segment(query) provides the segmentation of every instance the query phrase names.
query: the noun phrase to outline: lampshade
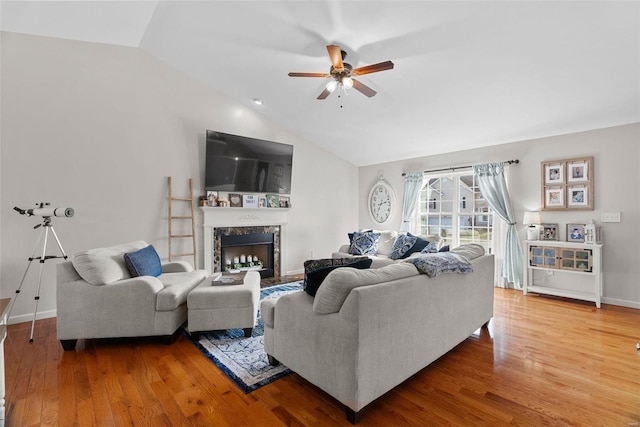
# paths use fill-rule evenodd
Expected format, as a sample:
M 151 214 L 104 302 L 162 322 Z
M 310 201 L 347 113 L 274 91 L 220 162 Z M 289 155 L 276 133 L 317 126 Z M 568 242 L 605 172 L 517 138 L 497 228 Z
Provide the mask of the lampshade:
M 526 225 L 536 225 L 541 223 L 541 219 L 540 212 L 538 211 L 525 211 L 524 213 L 523 224 Z
M 330 80 L 326 85 L 326 89 L 331 93 L 333 93 L 337 87 L 338 83 L 338 81 L 334 80 Z
M 342 78 L 341 82 L 344 87 L 348 89 L 352 87 L 353 87 L 353 79 L 349 77 L 345 77 L 343 78 Z

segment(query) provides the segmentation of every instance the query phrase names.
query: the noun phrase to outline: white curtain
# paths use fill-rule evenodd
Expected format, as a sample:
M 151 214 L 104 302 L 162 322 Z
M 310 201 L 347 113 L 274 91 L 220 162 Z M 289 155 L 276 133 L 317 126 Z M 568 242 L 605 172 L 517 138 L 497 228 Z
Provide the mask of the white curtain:
M 512 208 L 504 174 L 504 164 L 501 162 L 478 165 L 473 166 L 474 173 L 479 184 L 480 191 L 491 208 L 507 225 L 506 235 L 504 241 L 504 250 L 500 277 L 504 278 L 507 283 L 513 284 L 515 288 L 521 289 L 522 285 L 523 271 L 523 254 L 521 245 L 517 234 L 515 216 Z
M 410 172 L 405 174 L 404 195 L 402 213 L 402 219 L 400 227 L 400 231 L 408 232 L 412 231 L 411 228 L 413 217 L 420 192 L 423 185 L 423 172 Z

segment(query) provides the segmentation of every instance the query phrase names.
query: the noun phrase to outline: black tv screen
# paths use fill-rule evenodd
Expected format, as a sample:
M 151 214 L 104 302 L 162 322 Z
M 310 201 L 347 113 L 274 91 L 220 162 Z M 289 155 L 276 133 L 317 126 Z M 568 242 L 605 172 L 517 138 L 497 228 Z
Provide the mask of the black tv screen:
M 207 130 L 206 139 L 205 190 L 214 191 L 271 193 L 291 194 L 291 182 L 293 151 L 292 145 Z

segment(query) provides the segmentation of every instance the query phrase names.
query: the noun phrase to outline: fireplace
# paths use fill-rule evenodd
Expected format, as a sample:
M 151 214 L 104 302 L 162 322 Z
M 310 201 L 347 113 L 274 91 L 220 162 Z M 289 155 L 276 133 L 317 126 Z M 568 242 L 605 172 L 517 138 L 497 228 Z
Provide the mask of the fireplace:
M 256 256 L 264 265 L 272 259 L 272 271 L 262 274 L 271 274 L 275 277 L 280 277 L 282 270 L 286 271 L 283 261 L 287 246 L 287 218 L 289 209 L 283 208 L 239 208 L 201 207 L 204 217 L 203 229 L 204 245 L 204 267 L 211 274 L 224 271 L 226 266 L 226 259 L 231 256 L 232 261 L 235 256 Z M 265 244 L 266 248 L 258 248 L 263 244 L 255 245 L 248 244 L 240 237 L 240 244 L 233 244 L 241 249 L 227 249 L 226 239 L 230 236 L 232 244 L 237 236 L 252 235 L 272 234 L 272 245 Z M 265 249 L 271 252 L 263 255 Z M 225 244 L 221 242 L 225 235 Z M 267 240 L 262 236 L 258 240 Z M 260 241 L 257 243 L 268 243 Z
M 214 271 L 218 272 L 230 269 L 237 270 L 257 269 L 262 278 L 279 277 L 280 252 L 279 247 L 280 233 L 279 226 L 260 226 L 256 227 L 219 227 L 214 230 L 214 244 L 216 249 L 215 253 L 220 255 L 214 256 Z

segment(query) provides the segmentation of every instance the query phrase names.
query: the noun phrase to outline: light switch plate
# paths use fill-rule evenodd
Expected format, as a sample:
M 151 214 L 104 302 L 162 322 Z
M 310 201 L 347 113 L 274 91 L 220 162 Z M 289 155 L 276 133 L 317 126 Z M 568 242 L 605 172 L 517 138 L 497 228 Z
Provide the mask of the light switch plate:
M 621 213 L 619 212 L 603 212 L 602 215 L 602 222 L 617 223 L 621 222 Z

